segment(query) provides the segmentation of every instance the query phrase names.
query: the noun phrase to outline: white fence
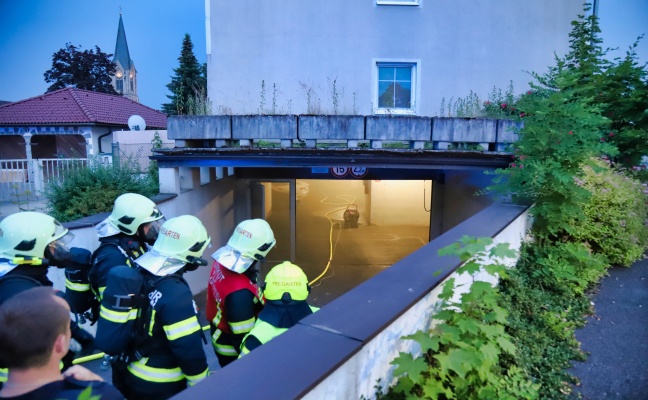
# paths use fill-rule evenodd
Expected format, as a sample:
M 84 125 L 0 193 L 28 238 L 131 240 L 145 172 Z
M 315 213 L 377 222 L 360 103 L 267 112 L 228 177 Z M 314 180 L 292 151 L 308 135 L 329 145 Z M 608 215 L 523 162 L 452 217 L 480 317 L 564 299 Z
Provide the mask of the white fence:
M 52 159 L 20 160 L 0 160 L 0 201 L 19 200 L 26 197 L 40 197 L 47 183 L 52 180 L 60 181 L 64 178 L 66 173 L 71 170 L 81 168 L 85 168 L 87 164 L 87 159 L 83 158 L 72 158 L 68 159 L 58 158 Z

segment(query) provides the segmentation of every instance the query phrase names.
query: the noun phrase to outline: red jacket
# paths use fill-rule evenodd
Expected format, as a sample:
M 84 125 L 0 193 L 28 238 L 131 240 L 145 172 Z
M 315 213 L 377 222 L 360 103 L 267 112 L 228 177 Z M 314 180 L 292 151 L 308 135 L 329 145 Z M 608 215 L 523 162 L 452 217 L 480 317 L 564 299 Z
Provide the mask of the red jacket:
M 241 290 L 249 290 L 260 304 L 264 304 L 262 298 L 258 285 L 254 283 L 244 274 L 239 274 L 229 270 L 217 262 L 214 262 L 211 272 L 209 282 L 207 293 L 206 316 L 209 321 L 216 324 L 217 328 L 225 333 L 231 334 L 233 333 L 230 327 L 230 322 L 239 322 L 237 321 L 228 321 L 228 310 L 225 310 L 225 299 L 232 293 Z M 261 308 L 256 306 L 256 317 Z M 213 321 L 218 314 L 220 317 L 217 321 Z

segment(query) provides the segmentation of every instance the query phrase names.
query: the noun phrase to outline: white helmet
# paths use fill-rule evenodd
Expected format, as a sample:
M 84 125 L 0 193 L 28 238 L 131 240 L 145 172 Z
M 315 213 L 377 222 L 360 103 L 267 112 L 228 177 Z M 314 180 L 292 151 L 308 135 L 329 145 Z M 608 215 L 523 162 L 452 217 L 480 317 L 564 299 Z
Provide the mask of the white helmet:
M 12 259 L 26 257 L 41 259 L 47 258 L 53 261 L 64 260 L 69 253 L 67 245 L 75 236 L 51 216 L 37 212 L 19 212 L 5 217 L 0 223 L 0 257 Z
M 184 215 L 167 220 L 161 227 L 159 236 L 150 250 L 136 260 L 136 263 L 153 274 L 160 276 L 168 275 L 176 272 L 188 263 L 193 264 L 208 265 L 201 257 L 204 251 L 210 244 L 210 238 L 205 228 L 199 219 L 190 215 Z
M 236 227 L 226 246 L 220 249 L 212 255 L 215 260 L 228 269 L 238 273 L 244 273 L 256 260 L 264 260 L 268 252 L 275 246 L 276 242 L 273 232 L 269 224 L 263 219 L 244 220 Z
M 144 225 L 156 221 L 160 222 L 153 224 L 147 232 L 141 232 L 142 239 L 151 243 L 157 238 L 159 227 L 163 221 L 159 221 L 164 217 L 153 201 L 142 195 L 134 193 L 126 193 L 119 196 L 115 201 L 111 215 L 96 227 L 100 237 L 112 236 L 121 232 L 127 235 L 133 236 L 137 235 L 139 228 Z

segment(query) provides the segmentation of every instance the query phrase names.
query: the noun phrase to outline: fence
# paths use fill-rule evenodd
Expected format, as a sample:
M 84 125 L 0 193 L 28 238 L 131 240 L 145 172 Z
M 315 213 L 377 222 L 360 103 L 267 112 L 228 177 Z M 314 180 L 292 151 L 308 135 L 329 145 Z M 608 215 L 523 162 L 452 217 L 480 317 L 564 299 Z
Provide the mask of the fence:
M 18 201 L 22 198 L 28 197 L 38 198 L 42 193 L 47 183 L 53 180 L 59 181 L 65 178 L 66 173 L 72 170 L 86 167 L 88 160 L 85 158 L 78 158 L 64 159 L 56 158 L 52 159 L 20 160 L 0 160 L 0 201 L 6 201 L 13 200 Z
M 126 163 L 143 173 L 148 171 L 150 163 L 149 157 L 153 155 L 152 151 L 155 146 L 151 143 L 113 143 L 113 162 L 123 166 Z M 163 143 L 160 148 L 173 148 L 175 144 L 171 143 Z

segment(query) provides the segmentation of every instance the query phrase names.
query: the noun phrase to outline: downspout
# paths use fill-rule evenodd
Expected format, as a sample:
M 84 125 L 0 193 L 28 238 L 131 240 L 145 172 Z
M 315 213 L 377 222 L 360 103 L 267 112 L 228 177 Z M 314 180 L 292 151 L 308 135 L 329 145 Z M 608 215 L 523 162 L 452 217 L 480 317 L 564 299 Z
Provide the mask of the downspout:
M 109 129 L 108 133 L 101 135 L 98 138 L 98 147 L 99 153 L 103 153 L 102 148 L 102 138 L 112 134 L 114 132 L 109 128 L 107 129 Z

